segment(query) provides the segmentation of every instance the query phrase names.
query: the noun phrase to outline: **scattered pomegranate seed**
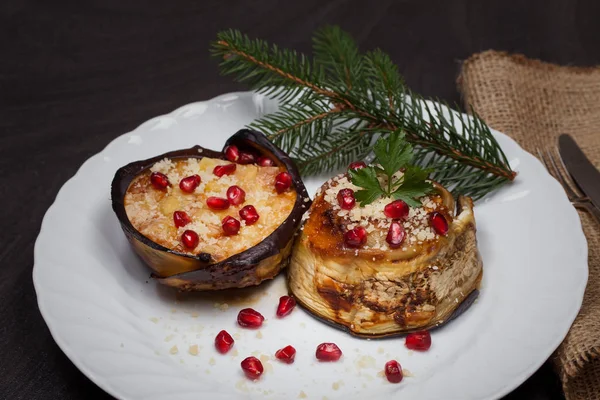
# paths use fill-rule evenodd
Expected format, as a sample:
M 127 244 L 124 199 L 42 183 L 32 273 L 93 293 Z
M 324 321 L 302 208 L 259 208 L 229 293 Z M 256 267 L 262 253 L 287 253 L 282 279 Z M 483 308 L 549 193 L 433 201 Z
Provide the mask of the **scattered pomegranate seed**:
M 239 157 L 239 151 L 236 145 L 228 145 L 224 150 L 225 155 L 226 159 L 232 162 L 234 162 L 238 161 Z
M 199 238 L 198 234 L 194 231 L 190 230 L 185 230 L 187 231 L 184 231 L 181 237 L 182 242 L 184 246 L 190 249 L 194 249 L 198 244 L 199 242 Z
M 208 207 L 214 210 L 224 210 L 228 208 L 229 208 L 230 204 L 228 200 L 224 198 L 216 197 L 211 196 L 210 198 L 209 196 L 206 202 Z
M 254 154 L 247 152 L 241 151 L 239 154 L 239 158 L 237 162 L 240 164 L 251 164 L 255 162 L 256 158 Z
M 235 341 L 229 333 L 225 330 L 221 330 L 215 338 L 215 347 L 219 353 L 224 354 L 228 352 L 233 346 Z
M 366 163 L 361 161 L 355 161 L 350 164 L 348 168 L 350 170 L 356 170 L 361 169 L 367 167 Z
M 224 232 L 227 236 L 235 235 L 239 232 L 240 228 L 240 222 L 236 219 L 234 217 L 228 216 L 222 220 L 222 228 Z
M 290 314 L 296 305 L 296 301 L 293 297 L 289 296 L 282 296 L 279 300 L 279 304 L 277 309 L 276 314 L 279 317 L 284 317 Z
M 367 238 L 367 234 L 366 229 L 360 226 L 348 231 L 344 235 L 344 241 L 347 246 L 352 248 L 356 248 L 360 247 L 366 243 Z
M 245 221 L 246 225 L 251 225 L 255 223 L 259 218 L 259 215 L 257 211 L 253 205 L 247 205 L 240 209 L 239 214 L 241 218 Z
M 317 347 L 316 352 L 316 358 L 321 361 L 328 361 L 326 362 L 334 361 L 338 361 L 342 355 L 342 352 L 336 344 L 332 343 L 322 343 Z
M 153 186 L 157 189 L 165 189 L 168 185 L 169 187 L 169 182 L 168 178 L 165 174 L 158 172 L 153 172 L 150 177 L 151 182 Z
M 291 187 L 292 183 L 292 179 L 291 175 L 287 172 L 282 172 L 275 176 L 275 188 L 278 193 L 282 193 L 284 192 Z
M 285 363 L 289 364 L 293 363 L 295 358 L 296 350 L 293 346 L 289 345 L 285 347 L 276 351 L 275 356 L 278 359 Z
M 173 215 L 174 223 L 176 227 L 182 227 L 186 225 L 191 222 L 191 220 L 187 213 L 183 211 L 175 211 Z
M 183 191 L 187 193 L 192 193 L 198 186 L 201 182 L 201 178 L 200 176 L 196 174 L 182 179 L 179 184 L 180 189 Z
M 262 374 L 264 370 L 263 366 L 260 360 L 255 357 L 251 356 L 244 359 L 241 363 L 241 367 L 245 374 L 248 379 L 254 380 L 258 379 Z
M 263 315 L 251 308 L 245 308 L 240 311 L 237 318 L 237 321 L 240 326 L 248 328 L 257 328 L 261 326 L 264 320 Z
M 399 363 L 395 360 L 389 360 L 385 365 L 385 373 L 387 380 L 391 383 L 397 383 L 401 382 L 403 378 L 403 374 L 402 369 Z
M 236 170 L 236 164 L 225 164 L 227 165 L 222 165 L 216 166 L 213 170 L 214 175 L 221 177 L 224 175 L 229 175 L 233 174 Z
M 405 238 L 405 231 L 403 227 L 400 223 L 396 221 L 392 221 L 389 228 L 388 233 L 386 237 L 386 242 L 388 243 L 389 247 L 394 249 L 400 247 L 403 242 Z
M 430 222 L 434 230 L 440 235 L 444 236 L 447 234 L 448 230 L 448 223 L 445 217 L 441 213 L 437 212 L 433 212 L 430 216 Z
M 401 200 L 395 200 L 388 204 L 384 208 L 384 213 L 388 218 L 397 219 L 402 219 L 408 216 L 409 211 L 409 207 L 405 201 Z
M 276 165 L 275 164 L 273 160 L 267 157 L 260 156 L 262 157 L 258 157 L 257 161 L 258 165 L 265 167 L 272 166 Z
M 346 188 L 347 189 L 342 189 L 338 192 L 337 197 L 338 203 L 341 208 L 347 210 L 351 210 L 355 205 L 356 200 L 355 202 L 354 192 L 352 189 Z
M 229 201 L 231 205 L 237 205 L 242 204 L 245 200 L 245 191 L 235 184 L 234 186 L 229 187 L 226 194 Z
M 420 351 L 424 351 L 428 350 L 431 346 L 431 337 L 429 331 L 420 331 L 412 333 L 407 335 L 405 341 L 405 345 L 408 349 Z

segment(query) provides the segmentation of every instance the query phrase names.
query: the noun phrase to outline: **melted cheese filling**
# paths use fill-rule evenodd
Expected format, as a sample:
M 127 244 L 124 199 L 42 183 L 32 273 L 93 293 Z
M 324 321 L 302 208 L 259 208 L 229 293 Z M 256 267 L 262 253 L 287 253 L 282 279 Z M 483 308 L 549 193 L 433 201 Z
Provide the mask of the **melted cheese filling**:
M 228 161 L 208 158 L 190 158 L 178 160 L 164 159 L 156 163 L 147 171 L 134 178 L 127 191 L 124 202 L 127 215 L 133 226 L 141 233 L 152 241 L 170 249 L 183 253 L 193 255 L 209 253 L 213 262 L 218 262 L 257 245 L 281 225 L 290 214 L 296 199 L 296 194 L 293 188 L 279 195 L 274 188 L 275 175 L 285 170 L 279 167 L 262 167 L 255 165 L 237 165 L 234 174 L 217 177 L 213 172 L 214 166 L 230 164 Z M 232 205 L 226 210 L 218 211 L 210 209 L 206 203 L 207 198 L 212 196 L 226 198 L 227 189 L 235 184 L 245 191 L 245 202 L 236 206 Z M 237 235 L 226 236 L 223 231 L 221 221 L 227 216 L 233 217 L 241 221 L 241 228 Z M 179 183 L 182 179 L 197 173 L 201 178 L 201 184 L 191 193 L 186 193 L 180 190 Z M 259 215 L 258 222 L 247 226 L 239 214 L 239 210 L 246 205 L 254 205 Z M 169 178 L 170 186 L 165 190 L 155 189 L 150 181 L 150 172 L 161 172 Z M 201 240 L 195 249 L 188 249 L 181 243 L 181 234 L 187 230 L 194 230 Z M 174 225 L 173 215 L 174 211 L 185 211 L 191 219 L 191 223 L 179 228 Z

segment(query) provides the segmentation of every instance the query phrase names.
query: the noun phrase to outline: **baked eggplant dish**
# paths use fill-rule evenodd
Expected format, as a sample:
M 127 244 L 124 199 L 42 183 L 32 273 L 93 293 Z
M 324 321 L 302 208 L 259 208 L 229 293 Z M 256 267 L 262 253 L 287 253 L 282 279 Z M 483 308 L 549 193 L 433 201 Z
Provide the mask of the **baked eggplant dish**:
M 304 212 L 310 207 L 310 201 L 297 169 L 289 157 L 265 138 L 261 133 L 245 129 L 238 132 L 227 141 L 221 153 L 197 146 L 188 149 L 171 152 L 150 159 L 132 163 L 118 170 L 112 182 L 112 205 L 127 238 L 135 251 L 152 270 L 154 275 L 161 283 L 184 291 L 221 289 L 256 285 L 275 276 L 287 265 L 294 237 Z
M 404 201 L 382 196 L 364 206 L 354 195 L 363 189 L 352 183 L 351 171 L 328 180 L 319 190 L 308 213 L 304 215 L 305 222 L 294 249 L 288 272 L 289 287 L 298 302 L 316 316 L 358 336 L 374 337 L 389 336 L 436 327 L 448 321 L 468 307 L 476 297 L 482 274 L 482 262 L 477 248 L 476 231 L 472 199 L 459 196 L 457 203 L 449 191 L 435 182 L 427 181 L 431 188 L 427 195 L 414 199 L 418 203 L 410 206 Z M 394 175 L 401 183 L 404 172 L 400 171 Z M 364 168 L 364 164 L 352 168 Z

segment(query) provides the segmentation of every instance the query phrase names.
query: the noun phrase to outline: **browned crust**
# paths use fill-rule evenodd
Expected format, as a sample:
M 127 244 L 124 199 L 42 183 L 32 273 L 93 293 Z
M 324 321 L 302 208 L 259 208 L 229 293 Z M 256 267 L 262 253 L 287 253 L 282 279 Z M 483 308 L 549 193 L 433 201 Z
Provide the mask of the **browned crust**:
M 324 193 L 331 185 L 327 181 L 321 188 L 321 194 L 315 198 L 310 210 L 310 217 L 306 222 L 303 229 L 303 233 L 308 239 L 308 244 L 312 252 L 331 258 L 338 257 L 357 257 L 382 261 L 389 255 L 398 252 L 384 252 L 379 250 L 351 249 L 344 246 L 345 222 L 333 212 L 330 204 L 325 199 Z M 450 193 L 440 185 L 434 182 L 435 187 L 443 204 L 437 211 L 443 214 L 448 222 L 452 223 L 454 207 L 454 201 Z M 432 253 L 437 251 L 444 246 L 445 238 L 439 238 L 440 243 L 423 243 L 416 251 L 402 257 L 406 261 L 419 256 L 424 252 Z
M 441 328 L 461 315 L 468 310 L 477 299 L 479 295 L 479 289 L 483 274 L 483 269 L 477 279 L 477 285 L 469 292 L 466 295 L 457 308 L 443 321 L 432 324 L 422 326 L 412 329 L 408 329 L 396 332 L 381 334 L 376 334 L 362 333 L 354 331 L 345 324 L 328 319 L 323 317 L 314 311 L 309 305 L 305 303 L 299 298 L 294 297 L 299 305 L 309 311 L 309 314 L 316 319 L 336 328 L 346 332 L 353 336 L 361 338 L 378 339 L 384 339 L 404 336 L 409 333 L 425 330 L 432 330 Z M 291 296 L 295 293 L 290 292 Z

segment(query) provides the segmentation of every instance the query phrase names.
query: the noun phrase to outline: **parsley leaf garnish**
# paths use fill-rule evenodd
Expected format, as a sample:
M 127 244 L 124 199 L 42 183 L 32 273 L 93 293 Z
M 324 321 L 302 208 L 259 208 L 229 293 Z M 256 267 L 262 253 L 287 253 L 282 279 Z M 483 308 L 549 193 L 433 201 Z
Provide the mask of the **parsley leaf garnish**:
M 392 133 L 385 139 L 380 138 L 375 144 L 373 148 L 373 151 L 376 157 L 376 162 L 380 164 L 385 174 L 391 176 L 399 170 L 407 165 L 411 162 L 413 149 L 411 145 L 406 141 L 404 133 L 396 131 Z
M 380 197 L 389 197 L 403 200 L 410 206 L 417 207 L 421 204 L 417 199 L 429 193 L 433 190 L 432 184 L 426 180 L 431 171 L 411 164 L 413 157 L 413 148 L 406 140 L 403 132 L 397 131 L 391 133 L 385 138 L 379 138 L 373 148 L 376 158 L 374 162 L 375 166 L 370 166 L 356 170 L 350 170 L 349 173 L 352 183 L 362 189 L 355 192 L 355 198 L 363 206 L 371 203 Z M 394 174 L 402 169 L 404 173 L 398 178 L 394 177 Z
M 368 167 L 355 170 L 350 170 L 350 173 L 353 184 L 364 189 L 355 192 L 355 198 L 362 204 L 367 204 L 371 203 L 379 197 L 385 194 L 380 185 L 377 175 L 376 169 L 372 167 Z

